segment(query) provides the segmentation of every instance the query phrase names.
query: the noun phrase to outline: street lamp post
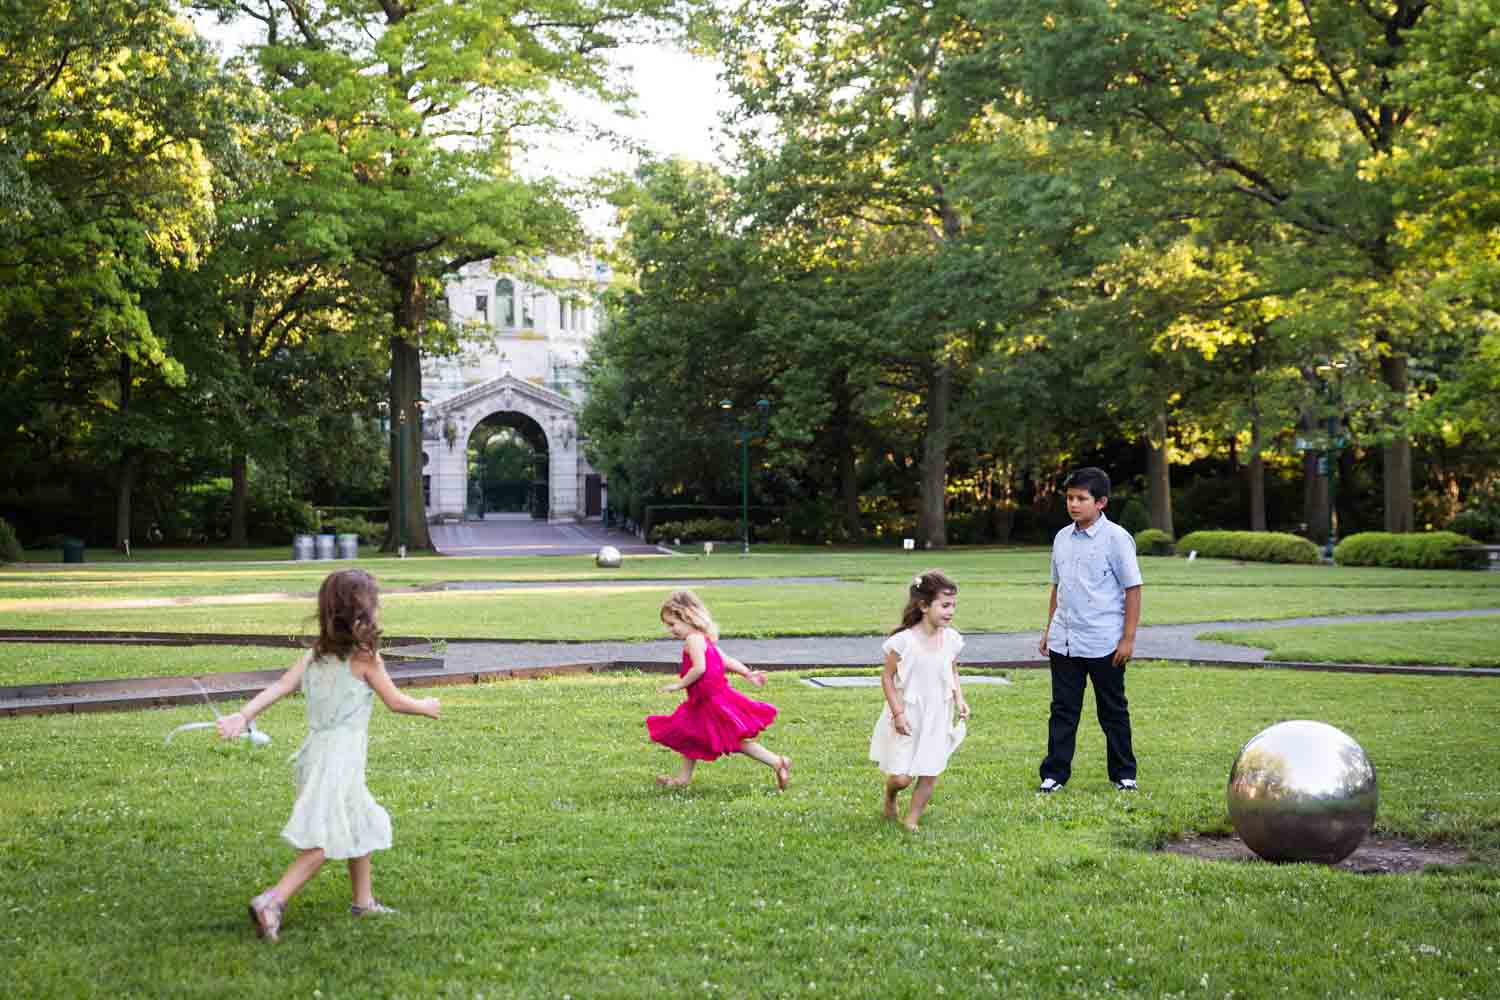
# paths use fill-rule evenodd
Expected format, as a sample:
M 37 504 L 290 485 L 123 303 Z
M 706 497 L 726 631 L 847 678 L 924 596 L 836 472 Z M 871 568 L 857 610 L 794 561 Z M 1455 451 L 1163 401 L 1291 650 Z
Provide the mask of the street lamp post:
M 1327 484 L 1327 513 L 1324 555 L 1331 563 L 1336 542 L 1336 497 L 1337 457 L 1342 447 L 1342 440 L 1338 433 L 1338 427 L 1342 402 L 1341 372 L 1348 366 L 1344 361 L 1331 361 L 1326 364 L 1317 366 L 1318 373 L 1323 376 L 1329 404 L 1329 410 L 1326 422 L 1327 438 L 1322 458 Z
M 767 432 L 770 402 L 762 397 L 756 404 L 759 415 L 758 425 L 753 428 L 747 427 L 740 423 L 733 427 L 740 443 L 741 453 L 742 516 L 741 521 L 742 555 L 749 555 L 750 537 L 748 522 L 748 480 L 749 476 L 748 453 L 748 444 L 752 438 L 762 436 Z M 720 401 L 719 405 L 726 417 L 730 417 L 734 405 L 732 400 L 726 398 Z

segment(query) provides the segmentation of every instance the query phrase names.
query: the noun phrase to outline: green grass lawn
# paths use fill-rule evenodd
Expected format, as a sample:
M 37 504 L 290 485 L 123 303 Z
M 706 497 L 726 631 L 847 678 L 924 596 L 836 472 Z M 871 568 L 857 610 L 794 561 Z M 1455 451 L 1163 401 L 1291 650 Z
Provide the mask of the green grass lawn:
M 1206 633 L 1200 637 L 1268 649 L 1271 659 L 1316 662 L 1355 662 L 1386 664 L 1424 664 L 1491 667 L 1500 666 L 1500 617 L 1479 617 L 1428 621 L 1370 622 L 1288 627 L 1274 630 L 1229 630 Z
M 205 645 L 193 646 L 91 645 L 60 643 L 0 643 L 0 687 L 57 683 L 85 680 L 112 680 L 134 678 L 199 675 L 211 673 L 284 669 L 289 668 L 300 654 L 300 650 L 242 646 Z
M 959 627 L 969 631 L 1037 631 L 1045 612 L 1048 563 L 1043 549 L 954 549 L 917 563 L 911 555 L 889 551 L 804 550 L 740 556 L 631 558 L 617 571 L 598 570 L 585 558 L 391 560 L 369 564 L 385 588 L 383 623 L 390 634 L 460 638 L 637 639 L 659 636 L 656 609 L 671 586 L 700 584 L 705 599 L 730 635 L 876 634 L 889 628 L 899 615 L 911 571 L 936 563 L 960 583 Z M 284 635 L 302 632 L 312 610 L 312 595 L 330 564 L 120 565 L 0 571 L 0 628 L 245 632 Z M 1500 574 L 1244 564 L 1226 561 L 1143 558 L 1145 625 L 1294 617 L 1303 615 L 1500 607 Z M 398 589 L 486 579 L 555 584 L 607 581 L 611 586 L 401 594 Z M 90 608 L 88 602 L 157 601 L 138 607 Z M 734 578 L 763 579 L 765 583 L 714 587 L 708 581 Z M 229 598 L 248 603 L 186 604 L 181 598 Z M 832 577 L 837 583 L 786 583 L 787 577 Z
M 1123 797 L 1105 783 L 1102 738 L 1086 712 L 1073 782 L 1051 798 L 1032 794 L 1044 741 L 1048 685 L 1043 671 L 1016 671 L 1014 687 L 970 687 L 971 735 L 942 779 L 921 833 L 912 838 L 878 817 L 879 776 L 864 754 L 881 697 L 877 689 L 814 690 L 787 673 L 774 675 L 761 695 L 782 709 L 764 743 L 795 758 L 791 789 L 777 795 L 768 770 L 738 757 L 703 765 L 691 790 L 661 791 L 651 780 L 674 760 L 645 740 L 641 717 L 676 703 L 653 690 L 660 679 L 622 673 L 444 689 L 442 722 L 377 714 L 371 729 L 369 785 L 394 818 L 396 847 L 375 857 L 375 891 L 402 914 L 351 922 L 343 868 L 331 865 L 290 906 L 277 947 L 256 940 L 244 912 L 247 899 L 278 875 L 293 853 L 276 835 L 292 804 L 288 755 L 305 731 L 300 701 L 279 704 L 261 720 L 276 742 L 260 751 L 190 732 L 163 746 L 170 728 L 205 716 L 202 708 L 1 719 L 0 954 L 8 996 L 804 997 L 943 996 L 1488 997 L 1500 991 L 1495 948 L 1500 937 L 1500 785 L 1472 779 L 1500 769 L 1492 722 L 1500 712 L 1500 685 L 1488 680 L 1210 670 L 1143 664 L 1132 667 L 1131 694 L 1143 792 Z M 1359 876 L 1315 866 L 1204 862 L 1152 850 L 1183 831 L 1226 832 L 1224 781 L 1238 747 L 1266 725 L 1288 718 L 1318 718 L 1350 732 L 1368 751 L 1382 782 L 1377 833 L 1459 844 L 1476 853 L 1476 863 L 1418 876 Z

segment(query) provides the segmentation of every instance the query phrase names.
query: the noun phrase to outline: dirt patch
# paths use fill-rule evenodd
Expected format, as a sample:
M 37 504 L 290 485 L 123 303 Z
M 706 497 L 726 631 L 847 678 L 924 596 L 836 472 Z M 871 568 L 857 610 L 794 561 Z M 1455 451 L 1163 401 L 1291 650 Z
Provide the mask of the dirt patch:
M 1398 838 L 1369 837 L 1350 856 L 1332 867 L 1358 874 L 1416 874 L 1430 865 L 1458 865 L 1469 860 L 1468 851 L 1450 846 L 1422 844 Z M 1259 857 L 1237 837 L 1217 835 L 1191 835 L 1166 843 L 1162 848 L 1165 852 L 1212 861 L 1233 861 L 1257 864 L 1270 864 Z

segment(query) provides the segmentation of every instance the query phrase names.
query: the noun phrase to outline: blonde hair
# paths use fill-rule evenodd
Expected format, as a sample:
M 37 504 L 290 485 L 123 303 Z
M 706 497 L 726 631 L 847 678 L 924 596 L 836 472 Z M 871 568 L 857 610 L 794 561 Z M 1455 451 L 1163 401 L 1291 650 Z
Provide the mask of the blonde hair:
M 684 590 L 673 591 L 661 607 L 660 615 L 664 621 L 669 618 L 677 620 L 716 641 L 719 637 L 719 629 L 705 605 L 691 590 Z

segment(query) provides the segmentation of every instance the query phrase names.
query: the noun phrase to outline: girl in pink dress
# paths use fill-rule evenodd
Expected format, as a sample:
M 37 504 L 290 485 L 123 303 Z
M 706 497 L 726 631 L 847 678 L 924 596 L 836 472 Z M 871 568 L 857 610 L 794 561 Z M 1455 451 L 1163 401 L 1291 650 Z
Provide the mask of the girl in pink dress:
M 682 666 L 677 681 L 658 688 L 661 693 L 686 689 L 687 697 L 671 715 L 653 715 L 645 718 L 650 739 L 680 753 L 683 763 L 678 774 L 657 776 L 658 784 L 680 788 L 691 783 L 697 760 L 713 760 L 726 753 L 741 752 L 773 769 L 778 787 L 784 791 L 789 781 L 790 757 L 772 753 L 753 739 L 773 722 L 778 712 L 774 706 L 749 699 L 730 686 L 725 671 L 741 675 L 759 688 L 766 682 L 765 672 L 752 670 L 717 648 L 719 630 L 705 606 L 690 590 L 674 591 L 661 608 L 661 621 L 675 637 L 683 640 Z

